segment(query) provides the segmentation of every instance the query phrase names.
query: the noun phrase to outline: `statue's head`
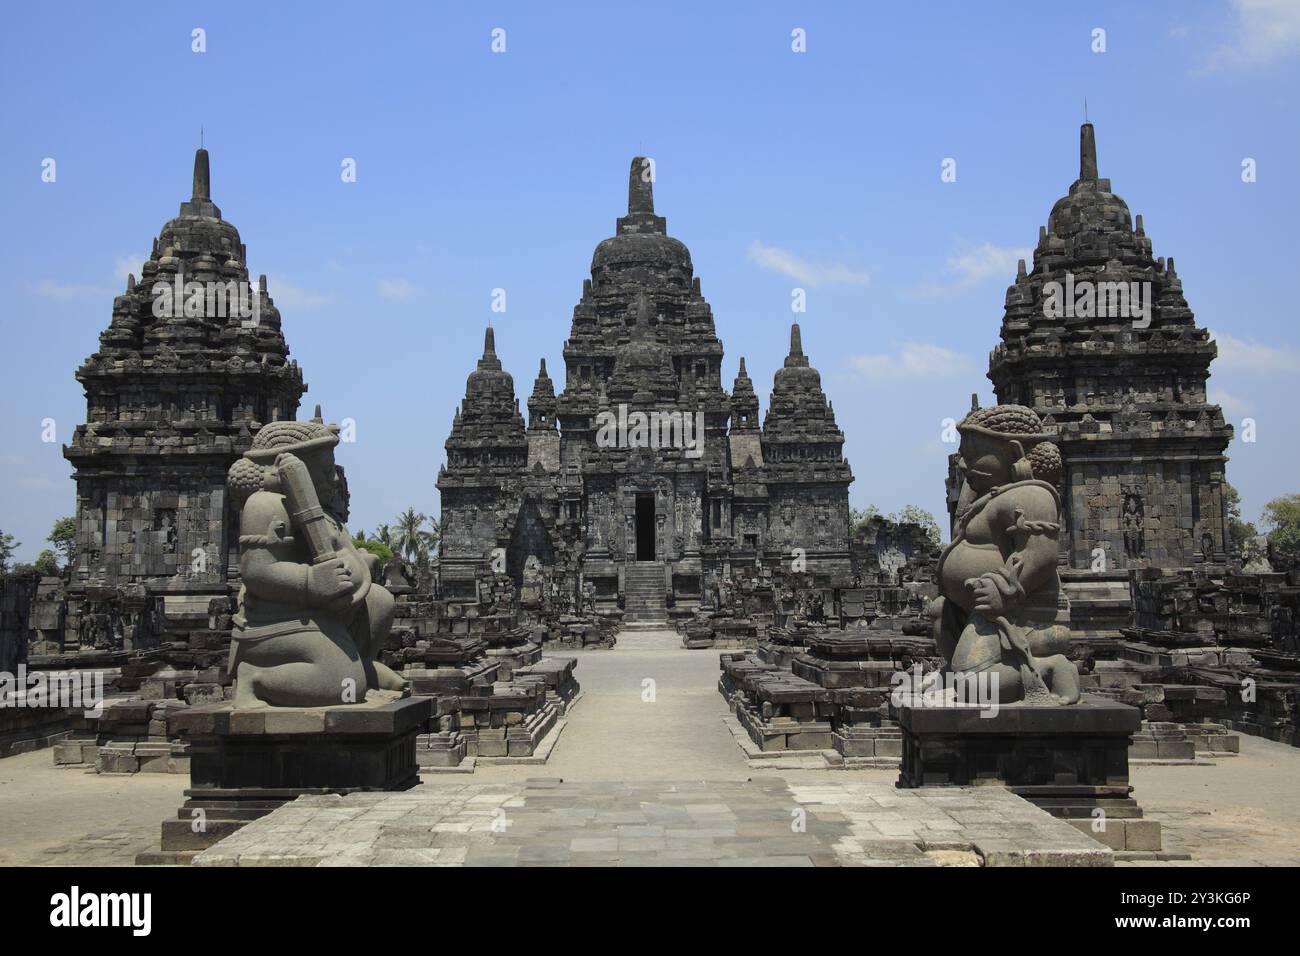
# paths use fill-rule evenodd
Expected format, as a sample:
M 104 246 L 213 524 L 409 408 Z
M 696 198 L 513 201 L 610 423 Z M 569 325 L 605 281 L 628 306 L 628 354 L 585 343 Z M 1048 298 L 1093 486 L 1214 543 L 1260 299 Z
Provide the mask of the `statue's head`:
M 274 469 L 270 468 L 281 454 L 289 453 L 299 458 L 307 468 L 321 502 L 327 504 L 333 503 L 337 497 L 338 474 L 334 459 L 334 448 L 339 442 L 337 426 L 324 424 L 319 418 L 308 421 L 279 421 L 268 423 L 259 430 L 250 449 L 244 455 L 244 459 L 261 472 L 263 489 L 273 480 Z M 238 462 L 230 473 L 249 471 L 249 467 Z
M 980 495 L 998 486 L 1034 478 L 1058 485 L 1061 475 L 1061 458 L 1058 448 L 1046 438 L 1040 417 L 1030 408 L 1017 405 L 998 405 L 973 410 L 957 427 L 961 437 L 959 465 L 970 488 Z

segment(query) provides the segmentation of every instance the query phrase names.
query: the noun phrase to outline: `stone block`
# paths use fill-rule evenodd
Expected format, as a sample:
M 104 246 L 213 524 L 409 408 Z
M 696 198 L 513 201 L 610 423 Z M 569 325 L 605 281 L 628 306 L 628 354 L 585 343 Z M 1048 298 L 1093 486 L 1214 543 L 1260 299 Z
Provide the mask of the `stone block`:
M 1159 821 L 1142 819 L 1131 819 L 1123 821 L 1125 833 L 1125 845 L 1124 849 L 1132 851 L 1159 851 L 1162 847 L 1162 838 L 1161 825 Z

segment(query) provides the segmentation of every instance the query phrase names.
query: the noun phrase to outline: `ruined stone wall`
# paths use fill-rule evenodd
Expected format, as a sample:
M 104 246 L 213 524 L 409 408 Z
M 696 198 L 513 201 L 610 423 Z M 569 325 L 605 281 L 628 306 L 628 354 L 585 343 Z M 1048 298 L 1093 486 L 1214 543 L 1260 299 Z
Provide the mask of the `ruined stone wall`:
M 232 544 L 227 535 L 225 471 L 198 475 L 153 475 L 130 478 L 99 476 L 79 480 L 78 512 L 74 585 L 93 581 L 110 586 L 157 579 L 210 584 L 225 581 Z
M 36 595 L 38 577 L 35 573 L 0 575 L 0 671 L 14 674 L 18 664 L 27 660 L 29 624 Z
M 855 531 L 851 546 L 853 573 L 865 581 L 882 581 L 892 583 L 915 581 L 931 581 L 940 549 L 931 543 L 926 529 L 918 524 L 907 522 L 896 523 L 877 515 L 866 522 Z

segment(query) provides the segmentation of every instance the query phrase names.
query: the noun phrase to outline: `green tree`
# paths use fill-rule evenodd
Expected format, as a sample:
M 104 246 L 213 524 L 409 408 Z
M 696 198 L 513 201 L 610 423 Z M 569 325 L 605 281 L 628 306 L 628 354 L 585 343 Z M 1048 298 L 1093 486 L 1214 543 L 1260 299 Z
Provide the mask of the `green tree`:
M 47 539 L 50 543 L 54 544 L 54 549 L 62 559 L 65 566 L 70 565 L 74 557 L 76 530 L 76 522 L 74 516 L 65 516 L 56 521 Z
M 1246 541 L 1259 533 L 1254 523 L 1243 521 L 1242 516 L 1239 492 L 1232 486 L 1225 482 L 1224 487 L 1224 501 L 1227 514 L 1230 543 L 1234 554 L 1240 555 Z
M 1278 551 L 1292 558 L 1300 557 L 1300 494 L 1291 494 L 1274 499 L 1265 505 L 1261 517 L 1261 522 L 1273 547 Z
M 358 532 L 358 536 L 354 539 L 354 543 L 357 548 L 374 554 L 379 560 L 379 564 L 381 568 L 392 558 L 393 552 L 391 548 L 374 538 L 366 539 L 363 532 Z
M 872 518 L 880 515 L 879 509 L 873 504 L 869 504 L 863 509 L 858 509 L 850 508 L 849 515 L 850 535 L 854 535 Z
M 424 524 L 429 516 L 408 506 L 407 510 L 395 517 L 396 530 L 393 534 L 393 546 L 399 554 L 413 564 L 424 564 L 429 562 L 429 544 L 425 537 Z
M 10 570 L 10 564 L 17 548 L 21 547 L 21 543 L 14 539 L 13 535 L 0 531 L 0 573 L 8 573 Z
M 59 573 L 59 563 L 58 558 L 52 549 L 43 549 L 38 556 L 33 566 L 35 570 L 44 576 L 57 576 Z

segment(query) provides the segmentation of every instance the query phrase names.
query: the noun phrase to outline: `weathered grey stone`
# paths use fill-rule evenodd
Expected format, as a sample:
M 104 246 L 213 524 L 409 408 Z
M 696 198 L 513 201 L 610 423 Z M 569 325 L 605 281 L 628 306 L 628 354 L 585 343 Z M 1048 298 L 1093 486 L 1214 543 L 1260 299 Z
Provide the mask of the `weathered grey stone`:
M 842 454 L 843 436 L 794 325 L 789 355 L 775 377 L 769 411 L 760 429 L 757 400 L 743 360 L 731 396 L 721 384 L 723 350 L 685 245 L 666 234 L 666 221 L 654 213 L 649 161 L 637 156 L 629 172 L 628 213 L 596 250 L 564 349 L 566 382 L 558 398 L 543 362 L 528 403 L 529 423 L 525 430 L 511 376 L 500 365 L 491 328 L 477 369 L 471 373 L 447 443 L 447 463 L 437 479 L 442 501 L 441 583 L 447 598 L 481 598 L 483 572 L 496 554 L 528 603 L 549 580 L 562 601 L 648 624 L 689 612 L 701 603 L 706 577 L 729 570 L 732 562 L 777 564 L 799 547 L 811 574 L 823 579 L 850 570 L 847 490 L 853 476 Z M 535 584 L 524 577 L 531 558 L 540 569 Z M 640 414 L 650 427 L 636 430 Z

